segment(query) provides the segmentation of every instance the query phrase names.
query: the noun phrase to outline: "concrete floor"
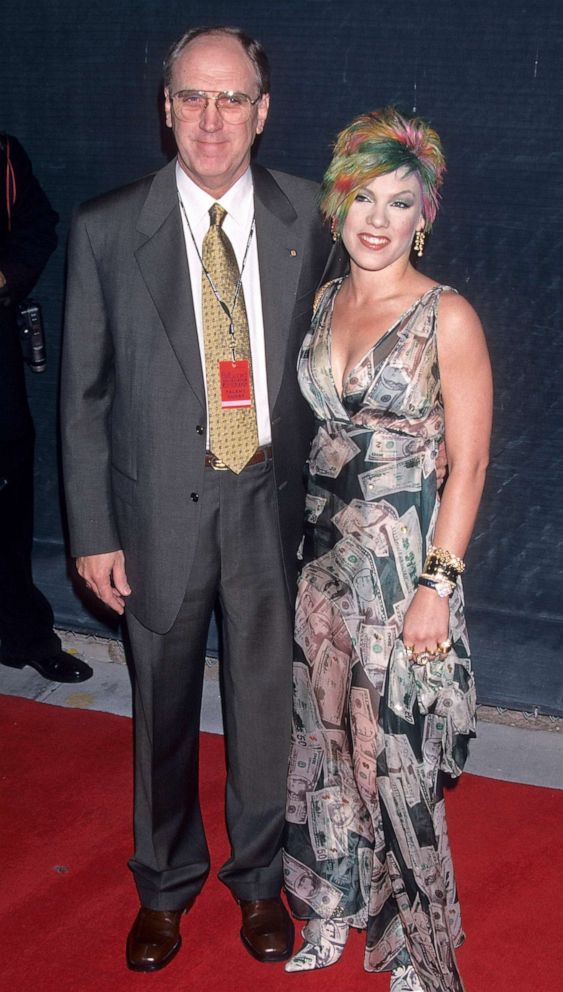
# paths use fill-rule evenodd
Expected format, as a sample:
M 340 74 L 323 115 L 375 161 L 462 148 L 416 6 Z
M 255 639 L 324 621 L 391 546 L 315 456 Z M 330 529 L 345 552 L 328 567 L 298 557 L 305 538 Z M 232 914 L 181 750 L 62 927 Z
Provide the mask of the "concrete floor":
M 472 743 L 467 772 L 503 780 L 563 789 L 563 721 L 529 715 L 526 720 L 522 714 L 501 712 L 484 707 L 479 709 L 478 738 Z M 131 688 L 121 642 L 96 637 L 59 631 L 65 649 L 75 653 L 90 663 L 95 671 L 92 679 L 75 687 L 46 681 L 32 669 L 15 670 L 0 666 L 0 693 L 34 699 L 48 704 L 103 711 L 125 716 L 131 716 Z M 204 683 L 201 729 L 213 733 L 222 733 L 221 707 L 217 663 L 209 658 Z

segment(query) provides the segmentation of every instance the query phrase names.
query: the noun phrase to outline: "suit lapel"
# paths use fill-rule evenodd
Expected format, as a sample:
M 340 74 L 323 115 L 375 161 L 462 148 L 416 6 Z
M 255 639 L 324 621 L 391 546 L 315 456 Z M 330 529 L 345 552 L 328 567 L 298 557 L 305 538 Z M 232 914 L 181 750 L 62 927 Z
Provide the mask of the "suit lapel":
M 265 342 L 268 388 L 270 412 L 274 409 L 283 376 L 291 318 L 295 302 L 302 261 L 302 239 L 296 230 L 297 215 L 293 206 L 267 170 L 257 165 L 253 165 L 256 230 Z
M 184 237 L 176 187 L 174 160 L 155 174 L 137 223 L 141 241 L 135 253 L 144 280 L 185 377 L 204 409 L 205 393 Z M 297 213 L 268 170 L 253 164 L 253 172 L 257 245 L 260 277 L 270 412 L 274 408 L 283 376 L 291 320 L 302 264 L 302 237 L 296 230 Z
M 143 239 L 135 253 L 140 270 L 176 356 L 187 380 L 201 404 L 205 409 L 205 394 L 187 258 L 176 185 L 175 170 L 175 159 L 155 175 L 138 220 L 137 228 Z

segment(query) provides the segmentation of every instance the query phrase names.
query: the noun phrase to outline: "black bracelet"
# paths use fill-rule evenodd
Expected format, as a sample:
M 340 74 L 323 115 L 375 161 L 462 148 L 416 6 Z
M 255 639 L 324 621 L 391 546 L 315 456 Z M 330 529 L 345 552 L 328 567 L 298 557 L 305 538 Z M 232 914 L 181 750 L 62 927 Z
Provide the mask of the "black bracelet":
M 438 578 L 445 577 L 455 584 L 460 573 L 454 566 L 441 564 L 437 559 L 429 559 L 425 565 L 424 572 L 429 575 L 437 575 Z
M 418 585 L 433 589 L 440 598 L 449 598 L 453 593 L 455 586 L 451 581 L 447 579 L 437 580 L 429 579 L 425 576 L 419 576 L 418 581 Z

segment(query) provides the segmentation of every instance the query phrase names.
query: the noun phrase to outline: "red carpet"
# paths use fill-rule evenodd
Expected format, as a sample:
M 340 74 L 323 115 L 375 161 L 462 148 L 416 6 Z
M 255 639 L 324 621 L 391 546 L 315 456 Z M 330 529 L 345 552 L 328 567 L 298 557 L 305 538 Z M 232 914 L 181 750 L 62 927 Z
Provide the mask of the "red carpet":
M 265 988 L 269 992 L 388 992 L 388 976 L 367 975 L 362 969 L 362 935 L 354 934 L 341 963 L 327 971 L 304 975 L 285 975 L 282 965 L 258 965 L 243 949 L 238 939 L 239 913 L 227 890 L 212 876 L 183 927 L 184 947 L 166 971 L 153 975 L 133 975 L 124 965 L 124 939 L 137 909 L 136 892 L 125 862 L 130 854 L 131 752 L 131 721 L 102 713 L 60 708 L 0 695 L 1 866 L 0 931 L 2 946 L 1 987 L 12 992 L 179 992 L 251 992 Z M 563 872 L 563 792 L 509 784 L 467 775 L 448 796 L 449 821 L 468 940 L 459 955 L 467 992 L 557 992 L 563 988 Z M 228 852 L 222 817 L 223 767 L 222 738 L 204 735 L 202 742 L 203 805 L 214 865 L 218 867 Z

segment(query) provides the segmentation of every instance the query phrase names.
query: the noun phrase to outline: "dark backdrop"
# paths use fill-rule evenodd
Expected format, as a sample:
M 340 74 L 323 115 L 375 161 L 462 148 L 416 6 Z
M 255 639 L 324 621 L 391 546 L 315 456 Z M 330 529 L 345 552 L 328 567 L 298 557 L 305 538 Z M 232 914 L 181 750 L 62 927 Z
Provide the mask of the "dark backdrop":
M 459 287 L 482 315 L 491 349 L 496 379 L 495 429 L 489 481 L 468 560 L 466 586 L 480 701 L 563 714 L 563 683 L 560 648 L 563 615 L 561 535 L 563 520 L 559 488 L 563 418 L 560 398 L 562 357 L 560 274 L 563 256 L 560 104 L 563 13 L 557 0 L 523 3 L 507 0 L 380 2 L 317 0 L 236 3 L 129 0 L 78 3 L 74 0 L 22 0 L 3 10 L 0 43 L 0 126 L 16 134 L 29 152 L 39 178 L 61 216 L 61 245 L 38 286 L 49 334 L 49 370 L 44 376 L 27 377 L 38 436 L 37 465 L 36 568 L 37 579 L 52 600 L 59 625 L 108 632 L 108 628 L 72 590 L 65 557 L 56 439 L 56 402 L 66 234 L 73 204 L 161 166 L 165 160 L 159 86 L 161 61 L 170 42 L 188 26 L 200 23 L 238 23 L 262 39 L 273 61 L 272 111 L 258 154 L 263 164 L 318 179 L 326 166 L 335 132 L 354 115 L 392 101 L 431 120 L 444 140 L 449 166 L 443 206 L 422 267 L 437 280 Z

